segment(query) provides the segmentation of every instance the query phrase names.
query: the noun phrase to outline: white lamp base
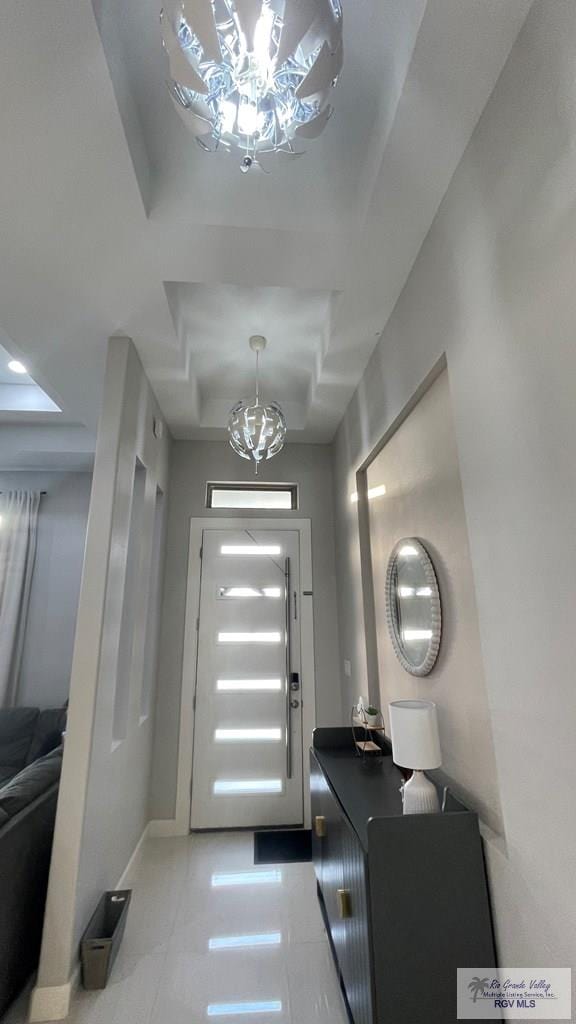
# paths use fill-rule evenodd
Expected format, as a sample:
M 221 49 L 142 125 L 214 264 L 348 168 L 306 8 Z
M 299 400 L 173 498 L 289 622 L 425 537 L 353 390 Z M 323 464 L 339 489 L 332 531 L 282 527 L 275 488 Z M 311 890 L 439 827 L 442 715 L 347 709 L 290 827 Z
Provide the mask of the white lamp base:
M 423 771 L 414 770 L 411 778 L 403 786 L 403 814 L 439 813 L 440 807 L 436 786 L 425 776 Z

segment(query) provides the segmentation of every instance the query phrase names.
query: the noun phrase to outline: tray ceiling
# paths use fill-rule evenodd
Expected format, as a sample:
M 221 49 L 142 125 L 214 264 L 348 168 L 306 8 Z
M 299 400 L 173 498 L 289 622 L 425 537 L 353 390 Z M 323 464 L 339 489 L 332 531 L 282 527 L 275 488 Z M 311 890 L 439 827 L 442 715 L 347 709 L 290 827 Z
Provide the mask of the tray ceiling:
M 530 0 L 344 0 L 345 69 L 334 95 L 335 115 L 301 160 L 275 168 L 271 174 L 241 175 L 234 157 L 204 154 L 176 114 L 166 89 L 156 0 L 5 0 L 0 9 L 0 130 L 5 141 L 0 169 L 0 322 L 6 349 L 25 358 L 33 377 L 59 398 L 63 421 L 96 428 L 107 338 L 119 332 L 132 336 L 170 426 L 177 437 L 222 437 L 227 408 L 250 388 L 252 363 L 246 342 L 250 333 L 264 333 L 270 339 L 263 366 L 267 394 L 287 407 L 290 441 L 330 441 L 399 295 L 452 176 L 530 7 Z

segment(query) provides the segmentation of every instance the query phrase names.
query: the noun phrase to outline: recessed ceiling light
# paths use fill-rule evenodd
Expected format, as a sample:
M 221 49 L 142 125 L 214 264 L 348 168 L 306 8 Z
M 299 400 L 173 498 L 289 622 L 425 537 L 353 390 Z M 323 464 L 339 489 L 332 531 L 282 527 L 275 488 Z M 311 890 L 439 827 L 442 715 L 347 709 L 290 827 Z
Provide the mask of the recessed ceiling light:
M 8 369 L 12 372 L 18 374 L 27 374 L 27 369 L 24 364 L 17 360 L 12 360 L 8 362 Z

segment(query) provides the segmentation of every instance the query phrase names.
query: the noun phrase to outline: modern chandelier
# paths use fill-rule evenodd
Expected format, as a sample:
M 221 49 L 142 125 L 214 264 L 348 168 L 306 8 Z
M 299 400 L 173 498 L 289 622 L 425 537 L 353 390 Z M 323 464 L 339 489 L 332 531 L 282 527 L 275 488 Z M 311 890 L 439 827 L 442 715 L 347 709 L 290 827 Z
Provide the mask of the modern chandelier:
M 243 458 L 254 461 L 256 474 L 260 462 L 270 459 L 280 452 L 284 445 L 287 427 L 283 413 L 278 403 L 261 404 L 260 397 L 259 370 L 259 358 L 267 343 L 263 336 L 252 336 L 249 341 L 250 349 L 256 353 L 256 379 L 255 400 L 253 404 L 242 401 L 238 402 L 230 412 L 228 423 L 228 430 L 230 443 L 235 452 Z
M 343 58 L 341 0 L 167 0 L 161 15 L 162 34 L 169 65 L 169 90 L 180 115 L 193 131 L 201 148 L 211 152 L 221 149 L 242 154 L 241 168 L 244 172 L 255 166 L 265 169 L 266 154 L 283 153 L 288 159 L 300 156 L 298 142 L 319 137 L 332 114 L 329 97 L 341 71 Z

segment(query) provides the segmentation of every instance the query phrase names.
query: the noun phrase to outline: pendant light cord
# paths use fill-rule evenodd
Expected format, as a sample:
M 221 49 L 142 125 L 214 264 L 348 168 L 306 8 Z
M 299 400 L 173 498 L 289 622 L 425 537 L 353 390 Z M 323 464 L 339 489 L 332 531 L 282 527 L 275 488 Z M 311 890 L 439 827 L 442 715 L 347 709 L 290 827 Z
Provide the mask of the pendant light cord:
M 260 353 L 258 349 L 256 352 L 256 405 L 260 404 L 259 403 L 259 359 Z

